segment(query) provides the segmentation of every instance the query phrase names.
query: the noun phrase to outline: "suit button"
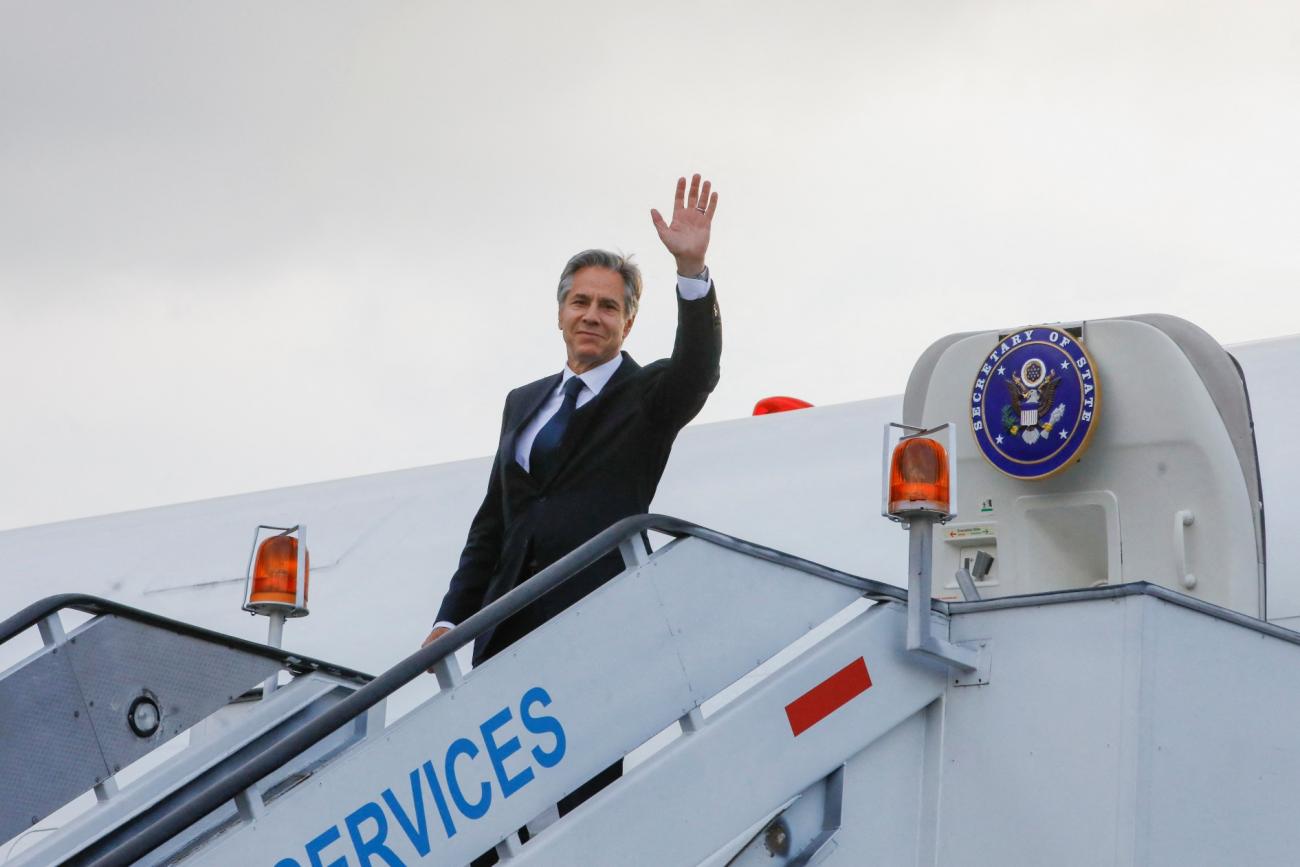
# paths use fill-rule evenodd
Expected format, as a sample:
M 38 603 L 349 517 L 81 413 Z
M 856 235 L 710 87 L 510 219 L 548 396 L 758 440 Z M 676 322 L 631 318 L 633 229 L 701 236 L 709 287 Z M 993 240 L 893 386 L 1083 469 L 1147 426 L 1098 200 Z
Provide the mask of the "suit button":
M 537 500 L 538 503 L 544 503 L 548 500 L 545 496 L 540 496 Z

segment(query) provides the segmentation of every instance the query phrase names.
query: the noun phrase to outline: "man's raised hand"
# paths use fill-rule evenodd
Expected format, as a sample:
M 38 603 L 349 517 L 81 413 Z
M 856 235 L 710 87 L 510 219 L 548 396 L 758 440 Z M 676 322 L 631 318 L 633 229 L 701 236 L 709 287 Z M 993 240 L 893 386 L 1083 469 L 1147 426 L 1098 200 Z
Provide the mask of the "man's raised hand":
M 671 224 L 666 223 L 658 210 L 651 209 L 652 220 L 662 242 L 676 260 L 678 275 L 693 277 L 704 270 L 712 219 L 718 203 L 718 194 L 711 191 L 711 182 L 694 173 L 688 192 L 685 178 L 678 178 Z

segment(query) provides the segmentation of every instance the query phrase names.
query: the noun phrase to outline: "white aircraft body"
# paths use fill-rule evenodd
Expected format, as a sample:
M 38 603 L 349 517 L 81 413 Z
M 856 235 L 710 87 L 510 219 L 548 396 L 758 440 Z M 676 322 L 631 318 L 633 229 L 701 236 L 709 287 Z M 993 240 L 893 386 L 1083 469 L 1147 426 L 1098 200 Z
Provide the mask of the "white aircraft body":
M 375 674 L 389 669 L 419 648 L 452 575 L 473 513 L 487 482 L 489 457 L 0 532 L 0 613 L 9 614 L 56 593 L 86 593 L 253 642 L 265 642 L 268 619 L 241 610 L 254 530 L 258 525 L 305 528 L 306 544 L 311 553 L 309 616 L 292 619 L 284 626 L 283 646 L 294 653 Z M 679 436 L 652 510 L 859 577 L 905 589 L 909 582 L 909 534 L 881 516 L 882 430 L 890 423 L 904 421 L 904 398 L 900 395 L 689 427 Z M 1300 449 L 1293 434 L 1300 419 L 1300 387 L 1295 372 L 1300 371 L 1300 336 L 1226 347 L 1240 368 L 1248 389 L 1263 500 L 1263 519 L 1255 515 L 1258 534 L 1268 542 L 1258 552 L 1266 563 L 1264 593 L 1251 597 L 1252 573 L 1231 588 L 1214 590 L 1214 579 L 1199 572 L 1200 582 L 1182 590 L 1254 618 L 1265 611 L 1267 623 L 1293 630 L 1300 623 L 1300 565 L 1284 549 L 1291 528 L 1300 523 L 1292 491 L 1300 484 Z M 658 855 L 626 853 L 616 863 L 748 863 L 761 843 L 766 858 L 778 852 L 779 863 L 814 863 L 815 859 L 830 859 L 828 863 L 862 863 L 846 817 L 843 831 L 823 830 L 817 848 L 797 849 L 782 856 L 778 832 L 797 837 L 801 821 L 794 811 L 804 785 L 783 793 L 760 813 L 743 817 L 718 816 L 717 823 L 731 822 L 715 860 L 662 851 Z M 385 863 L 381 852 L 386 843 L 360 823 L 372 813 L 331 816 L 317 822 L 326 830 L 313 838 L 305 826 L 296 850 L 267 854 L 266 864 L 284 865 Z M 755 650 L 750 662 L 769 660 L 761 669 L 717 674 L 719 690 L 738 680 L 759 699 L 763 682 L 775 683 L 781 674 L 772 672 L 807 651 L 810 642 L 834 642 L 837 629 L 854 629 L 864 607 L 829 599 L 808 613 L 792 603 L 789 617 L 799 620 L 799 635 L 822 622 L 794 648 L 781 653 Z M 638 790 L 654 791 L 653 774 L 668 780 L 687 770 L 674 770 L 674 757 L 688 746 L 665 748 L 662 757 L 654 754 L 660 744 L 673 738 L 664 736 L 634 755 L 628 778 L 573 816 L 573 825 L 597 823 L 602 811 L 634 810 Z M 1098 330 L 1095 352 L 1117 406 L 1145 392 L 1151 413 L 1164 413 L 1169 402 L 1179 400 L 1181 386 L 1156 370 L 1143 382 L 1144 371 L 1107 367 L 1108 359 L 1101 354 L 1106 332 Z M 73 826 L 95 811 L 91 794 L 44 819 L 0 849 L 0 862 L 39 863 L 44 839 L 59 838 L 62 825 Z M 915 696 L 900 691 L 898 703 L 914 702 L 919 710 L 899 715 L 899 719 L 883 724 L 879 737 L 900 743 L 910 738 L 933 738 L 935 700 L 917 682 L 907 681 Z M 951 838 L 937 831 L 923 836 L 912 863 L 981 863 L 981 858 L 1006 858 L 1025 849 L 1006 849 L 980 839 L 977 848 L 960 857 Z M 409 713 L 413 719 L 441 698 L 438 679 L 422 675 L 386 700 L 385 713 L 390 726 Z M 504 842 L 499 850 L 523 863 L 566 863 L 566 834 L 543 832 L 533 843 Z M 981 652 L 993 654 L 991 670 L 971 668 L 987 695 L 1012 676 L 1014 637 L 993 636 L 991 650 L 981 646 Z M 934 596 L 959 601 L 963 598 L 943 555 L 951 549 L 960 565 L 963 546 L 972 542 L 960 532 L 936 543 Z M 1216 546 L 1205 507 L 1187 518 L 1187 552 L 1180 551 L 1179 564 L 1189 582 L 1204 545 Z M 1142 851 L 1153 857 L 1146 864 L 1163 860 L 1143 845 L 1160 847 L 1153 836 L 1146 844 L 1141 832 L 1127 826 L 1120 812 L 1105 813 L 1118 836 L 1133 845 L 1122 849 L 1116 843 L 1113 863 L 1142 863 Z M 43 637 L 33 628 L 0 646 L 0 670 L 21 665 L 42 652 Z M 1003 551 L 994 559 L 993 575 L 1006 566 L 1020 570 L 1017 575 L 1048 568 L 1050 557 L 1031 566 L 1027 548 L 1011 549 L 1004 538 L 996 538 Z M 464 841 L 472 850 L 466 818 L 450 807 L 442 815 L 448 841 Z M 1043 838 L 1043 856 L 1058 863 L 1087 863 L 1081 854 L 1062 853 L 1060 836 Z M 831 764 L 845 769 L 837 783 L 833 773 L 815 782 L 828 794 L 837 786 L 853 786 L 852 761 L 840 756 Z M 378 799 L 379 783 L 359 803 L 370 797 L 387 820 L 385 841 L 400 838 L 398 814 Z M 512 659 L 501 666 L 501 680 L 506 683 L 509 664 L 541 664 L 553 655 L 541 644 L 541 633 L 553 634 L 555 623 L 540 631 L 537 651 L 526 660 Z M 494 832 L 481 829 L 489 847 L 525 821 L 502 814 Z M 716 597 L 705 596 L 715 608 L 692 614 L 705 623 L 726 624 L 729 611 L 718 606 Z M 129 768 L 118 782 L 129 793 L 133 777 L 148 780 L 148 767 L 160 758 Z M 205 849 L 196 849 L 195 863 L 220 863 L 233 852 L 248 854 L 234 842 L 226 855 L 204 855 Z M 870 691 L 889 689 L 884 661 L 872 669 Z M 963 510 L 951 526 L 981 533 L 976 515 Z M 978 459 L 967 450 L 958 466 L 959 488 L 974 474 L 967 471 Z M 1108 573 L 1122 581 L 1151 580 L 1153 583 L 1172 587 L 1162 576 Z M 90 619 L 90 614 L 63 614 L 63 626 L 70 633 Z M 1143 562 L 1137 545 L 1124 535 L 1124 563 Z M 456 695 L 451 687 L 462 683 L 455 670 L 442 670 L 443 693 Z M 668 537 L 655 536 L 658 552 L 649 563 L 668 562 L 671 546 L 661 547 Z M 1015 781 L 989 779 L 989 791 L 1018 791 Z M 1105 501 L 1083 504 L 1094 511 L 1079 511 L 1108 521 Z M 457 688 L 464 690 L 466 707 L 473 705 L 470 688 L 478 680 L 473 674 Z M 524 704 L 514 706 L 517 713 L 527 714 L 526 674 L 519 674 Z M 874 773 L 891 775 L 887 759 L 871 759 Z M 1248 538 L 1251 512 L 1245 508 L 1232 520 L 1245 521 L 1241 535 Z M 177 756 L 186 738 L 179 738 L 157 756 Z M 587 832 L 590 851 L 606 851 L 598 835 Z M 1136 510 L 1124 514 L 1125 534 L 1140 520 Z M 924 787 L 940 785 L 933 769 L 921 773 Z M 692 760 L 697 765 L 715 754 L 722 763 L 725 751 L 703 752 Z M 577 659 L 561 655 L 558 667 L 582 668 Z M 975 371 L 952 388 L 969 392 Z M 436 769 L 425 795 L 439 796 Z M 1035 717 L 1042 726 L 1051 728 L 1051 713 L 1044 711 Z M 1120 427 L 1129 423 L 1124 417 L 1104 416 L 1108 424 Z M 966 820 L 950 811 L 950 827 L 965 827 Z M 767 578 L 757 575 L 753 593 L 762 595 Z M 988 738 L 1007 743 L 1008 731 L 986 733 Z M 545 769 L 533 763 L 528 777 L 541 779 Z M 644 762 L 645 786 L 631 785 Z M 532 807 L 541 809 L 551 796 L 541 792 Z M 666 726 L 689 708 L 670 715 L 650 735 Z M 458 651 L 462 669 L 468 669 L 467 646 Z M 499 796 L 491 802 L 494 811 L 511 804 Z M 421 851 L 420 836 L 409 830 L 411 846 Z M 1069 539 L 1058 549 L 1065 560 L 1071 556 Z M 290 816 L 292 798 L 283 797 L 283 816 Z M 691 732 L 690 714 L 682 718 L 681 730 Z M 924 688 L 943 691 L 943 677 Z M 1243 538 L 1248 562 L 1255 543 Z M 1120 581 L 1105 581 L 1106 564 L 1102 554 L 1103 581 L 1093 583 L 1114 585 Z M 1082 814 L 1061 821 L 1088 824 Z M 1116 746 L 1119 751 L 1140 749 L 1138 743 Z M 280 809 L 269 796 L 262 810 Z M 719 561 L 720 583 L 730 567 Z M 248 822 L 261 815 L 257 809 L 248 808 Z M 1174 447 L 1168 460 L 1177 462 L 1182 454 Z M 1059 700 L 1062 714 L 1071 712 L 1063 696 Z M 1061 586 L 1024 587 L 1024 593 Z M 931 386 L 931 402 L 939 400 L 937 386 Z M 988 596 L 1002 596 L 986 581 Z M 437 815 L 430 806 L 427 811 L 437 829 Z M 810 852 L 809 860 L 799 862 L 799 851 Z M 400 725 L 393 729 L 394 743 L 400 740 Z M 865 607 L 882 611 L 894 603 Z M 953 719 L 954 743 L 961 739 Z M 1073 470 L 1058 477 L 1063 486 Z M 1022 785 L 1039 785 L 1027 775 Z M 1152 818 L 1152 835 L 1162 826 Z M 827 612 L 843 611 L 827 622 Z M 860 755 L 875 755 L 864 745 Z M 1113 779 L 1100 787 L 1119 786 Z M 1009 577 L 1005 587 L 1019 586 Z M 413 769 L 412 787 L 419 783 Z M 1065 616 L 1065 605 L 1054 616 Z M 1290 757 L 1279 766 L 1290 768 Z M 239 834 L 224 835 L 237 842 Z M 1176 847 L 1156 851 L 1173 853 Z

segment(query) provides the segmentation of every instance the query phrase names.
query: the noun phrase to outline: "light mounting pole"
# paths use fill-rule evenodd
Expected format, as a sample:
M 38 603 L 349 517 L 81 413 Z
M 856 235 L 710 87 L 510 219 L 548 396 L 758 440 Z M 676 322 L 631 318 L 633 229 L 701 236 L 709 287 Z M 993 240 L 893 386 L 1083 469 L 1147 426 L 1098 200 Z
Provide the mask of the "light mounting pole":
M 305 526 L 300 524 L 292 527 L 260 525 L 256 528 L 246 579 L 243 610 L 269 617 L 267 644 L 277 648 L 281 647 L 284 625 L 286 618 L 306 616 L 309 612 L 307 606 L 310 560 L 305 541 Z M 274 691 L 278 680 L 278 671 L 263 684 L 263 698 Z
M 906 527 L 909 533 L 907 647 L 967 672 L 976 671 L 979 663 L 979 650 L 959 645 L 936 633 L 932 609 L 932 559 L 934 526 L 956 518 L 956 480 L 952 457 L 955 453 L 954 429 L 950 423 L 927 429 L 890 422 L 884 430 L 882 515 Z M 945 434 L 946 446 L 935 435 Z

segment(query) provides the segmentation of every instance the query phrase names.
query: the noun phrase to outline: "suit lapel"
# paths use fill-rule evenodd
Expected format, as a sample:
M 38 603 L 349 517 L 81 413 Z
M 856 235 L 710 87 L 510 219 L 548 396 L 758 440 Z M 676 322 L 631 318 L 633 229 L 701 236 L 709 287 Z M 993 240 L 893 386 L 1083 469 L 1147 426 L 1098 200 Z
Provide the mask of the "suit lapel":
M 528 390 L 521 393 L 509 420 L 507 428 L 499 444 L 500 465 L 503 471 L 514 459 L 516 439 L 521 430 L 534 415 L 560 382 L 561 374 L 558 373 L 536 383 Z
M 598 419 L 604 418 L 616 400 L 616 396 L 640 367 L 627 353 L 623 353 L 623 361 L 598 396 L 574 413 L 559 446 L 555 461 L 555 468 L 550 480 L 559 476 L 574 456 L 581 451 L 583 446 L 589 444 L 588 434 Z

